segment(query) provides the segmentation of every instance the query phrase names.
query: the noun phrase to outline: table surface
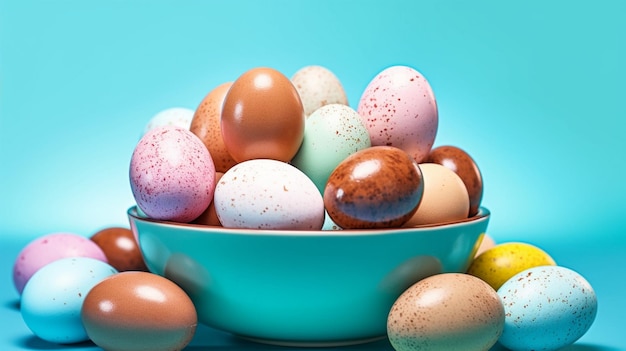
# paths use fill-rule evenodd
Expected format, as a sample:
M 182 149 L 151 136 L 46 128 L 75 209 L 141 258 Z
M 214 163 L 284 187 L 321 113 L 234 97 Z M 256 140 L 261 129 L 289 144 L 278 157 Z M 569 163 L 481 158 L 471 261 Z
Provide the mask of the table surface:
M 609 351 L 626 350 L 626 337 L 623 316 L 626 311 L 626 299 L 623 292 L 626 288 L 626 275 L 623 270 L 626 265 L 626 257 L 624 244 L 602 243 L 579 243 L 575 245 L 556 245 L 545 247 L 560 265 L 574 269 L 584 276 L 592 285 L 598 297 L 598 313 L 595 321 L 590 330 L 574 344 L 563 349 L 566 351 Z M 33 335 L 23 321 L 19 309 L 19 297 L 13 286 L 11 273 L 14 260 L 21 249 L 26 243 L 16 239 L 0 239 L 0 326 L 0 349 L 4 351 L 25 350 L 101 350 L 91 342 L 72 345 L 55 345 L 44 341 Z M 230 351 L 245 350 L 289 350 L 293 348 L 259 344 L 243 340 L 226 333 L 201 325 L 197 329 L 194 339 L 185 350 L 226 350 Z M 346 347 L 325 348 L 325 350 L 379 351 L 393 351 L 389 341 L 385 339 L 376 342 Z M 495 345 L 491 351 L 504 350 L 501 346 Z

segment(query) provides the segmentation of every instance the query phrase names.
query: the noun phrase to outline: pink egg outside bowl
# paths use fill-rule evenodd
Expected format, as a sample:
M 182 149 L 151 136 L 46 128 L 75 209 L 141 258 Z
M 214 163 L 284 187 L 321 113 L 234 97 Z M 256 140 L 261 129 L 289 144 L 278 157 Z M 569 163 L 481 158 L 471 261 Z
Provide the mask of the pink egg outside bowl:
M 184 289 L 193 301 L 201 323 L 250 340 L 264 343 L 295 346 L 340 346 L 374 341 L 385 337 L 388 312 L 395 301 L 409 286 L 426 277 L 442 272 L 465 272 L 485 235 L 490 216 L 489 210 L 482 207 L 474 217 L 455 222 L 407 228 L 386 229 L 319 231 L 259 230 L 235 229 L 160 221 L 142 217 L 134 206 L 127 211 L 129 220 L 149 270 L 172 280 Z

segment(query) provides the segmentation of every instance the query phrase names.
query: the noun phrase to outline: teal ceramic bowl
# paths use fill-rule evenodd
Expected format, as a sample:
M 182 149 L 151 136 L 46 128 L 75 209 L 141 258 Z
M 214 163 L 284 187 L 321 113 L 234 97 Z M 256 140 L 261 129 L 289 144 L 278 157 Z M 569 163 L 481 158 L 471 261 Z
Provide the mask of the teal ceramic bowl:
M 311 231 L 283 231 L 230 229 L 152 220 L 139 216 L 135 206 L 127 210 L 131 228 L 136 236 L 148 267 L 153 272 L 174 281 L 186 291 L 194 302 L 201 323 L 248 339 L 271 344 L 306 346 L 333 346 L 369 342 L 385 337 L 387 316 L 392 305 L 402 292 L 419 280 L 436 273 L 465 271 L 479 246 L 487 227 L 490 214 L 485 207 L 476 216 L 460 222 L 421 227 L 378 230 Z

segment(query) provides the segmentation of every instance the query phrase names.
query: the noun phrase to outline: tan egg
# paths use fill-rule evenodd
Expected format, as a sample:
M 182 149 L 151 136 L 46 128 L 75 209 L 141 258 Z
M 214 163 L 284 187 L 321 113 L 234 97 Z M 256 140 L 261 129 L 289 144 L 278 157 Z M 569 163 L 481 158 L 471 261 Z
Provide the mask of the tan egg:
M 422 172 L 424 184 L 424 188 L 422 200 L 416 211 L 410 220 L 404 224 L 405 227 L 420 225 L 434 224 L 460 220 L 468 217 L 469 209 L 469 196 L 465 185 L 460 177 L 453 171 L 439 164 L 431 163 L 423 163 L 419 165 Z
M 237 78 L 229 90 L 224 100 L 221 118 L 222 135 L 227 149 L 235 161 L 240 162 L 255 159 L 271 159 L 285 162 L 289 162 L 297 152 L 302 142 L 304 135 L 305 120 L 303 106 L 297 91 L 289 79 L 277 70 L 270 68 L 261 67 L 251 69 Z
M 503 333 L 505 318 L 504 306 L 495 290 L 482 280 L 468 274 L 456 273 L 443 273 L 431 276 L 417 282 L 400 295 L 393 305 L 388 316 L 387 329 L 390 342 L 396 351 L 428 350 L 437 351 L 465 351 L 469 350 L 488 351 Z
M 191 122 L 190 131 L 201 139 L 209 151 L 214 161 L 216 171 L 225 172 L 231 167 L 237 163 L 228 152 L 225 146 L 222 135 L 221 126 L 221 111 L 224 99 L 228 91 L 232 85 L 231 81 L 218 86 L 208 93 L 197 108 L 194 114 Z
M 291 80 L 300 95 L 303 104 L 305 115 L 307 117 L 320 107 L 331 104 L 336 104 L 349 105 L 346 94 L 341 83 L 334 73 L 322 66 L 313 65 L 304 67 L 299 70 L 292 76 Z
M 484 234 L 481 242 L 479 246 L 475 255 L 475 257 L 479 256 L 479 255 L 488 250 L 492 248 L 496 245 L 495 241 L 492 237 L 487 234 Z
M 216 213 L 214 201 L 211 201 L 209 207 L 197 218 L 191 223 L 198 224 L 210 226 L 222 226 L 222 225 Z M 216 172 L 215 181 L 216 186 L 224 174 L 224 173 L 220 172 Z

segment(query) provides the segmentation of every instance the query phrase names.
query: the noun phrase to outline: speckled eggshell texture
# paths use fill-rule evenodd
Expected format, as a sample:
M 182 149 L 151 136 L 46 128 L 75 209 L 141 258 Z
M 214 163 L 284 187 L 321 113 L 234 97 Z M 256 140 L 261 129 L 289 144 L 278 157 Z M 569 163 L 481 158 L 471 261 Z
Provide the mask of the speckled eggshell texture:
M 94 242 L 88 238 L 77 234 L 71 233 L 60 232 L 58 233 L 51 233 L 40 237 L 33 240 L 24 247 L 18 255 L 13 268 L 13 280 L 17 291 L 21 294 L 26 284 L 35 272 L 44 266 L 56 260 L 68 257 L 87 257 L 99 260 L 104 262 L 108 262 L 105 252 Z
M 154 219 L 182 222 L 188 222 L 194 219 L 207 209 L 212 199 L 215 179 L 215 171 L 214 164 L 208 150 L 199 138 L 188 130 L 178 127 L 167 126 L 154 129 L 144 135 L 136 146 L 131 158 L 129 175 L 131 188 L 134 197 L 137 204 L 145 214 Z
M 389 340 L 396 351 L 428 350 L 433 351 L 487 351 L 495 344 L 502 333 L 505 318 L 503 305 L 495 290 L 478 278 L 463 273 L 443 273 L 428 277 L 416 283 L 401 294 L 392 307 L 388 316 L 387 328 Z
M 512 277 L 497 291 L 503 302 L 506 315 L 504 329 L 499 341 L 504 346 L 512 351 L 533 350 L 555 350 L 560 349 L 573 343 L 585 334 L 594 322 L 597 312 L 597 299 L 594 291 L 588 281 L 578 273 L 568 268 L 559 266 L 540 266 L 525 270 Z
M 292 76 L 291 80 L 299 94 L 302 100 L 305 116 L 309 116 L 317 109 L 328 104 L 339 104 L 348 105 L 348 100 L 346 94 L 340 81 L 333 72 L 324 67 L 316 65 L 313 65 L 304 67 L 299 70 Z
M 216 171 L 223 173 L 235 164 L 236 162 L 229 153 L 224 143 L 221 130 L 221 111 L 224 99 L 228 91 L 232 85 L 232 82 L 226 82 L 216 87 L 207 94 L 196 109 L 191 122 L 190 131 L 199 137 L 203 142 L 209 151 L 213 159 Z
M 301 146 L 291 163 L 310 177 L 322 194 L 328 178 L 337 165 L 350 155 L 371 146 L 368 132 L 356 111 L 349 106 L 338 104 L 330 104 L 317 109 L 306 121 L 304 138 Z
M 314 184 L 304 173 L 293 166 L 284 162 L 270 159 L 254 159 L 239 163 L 230 169 L 222 176 L 215 189 L 214 201 L 216 213 L 223 226 L 229 228 L 311 230 L 319 230 L 323 227 L 325 213 L 322 196 Z
M 398 148 L 387 146 L 374 146 L 354 153 L 341 162 L 332 172 L 328 179 L 324 192 L 324 204 L 330 218 L 343 229 L 389 228 L 402 226 L 415 212 L 422 199 L 424 184 L 421 171 L 414 159 L 404 151 Z
M 420 72 L 408 66 L 392 66 L 379 73 L 367 86 L 360 99 L 357 110 L 370 133 L 372 145 L 381 145 L 394 146 L 402 149 L 409 153 L 417 162 L 422 163 L 432 148 L 438 130 L 438 110 L 436 100 L 430 84 Z
M 556 265 L 555 261 L 548 253 L 536 246 L 528 243 L 516 242 L 509 242 L 499 244 L 485 251 L 473 259 L 466 273 L 479 277 L 492 286 L 496 290 L 514 275 L 526 269 L 538 266 L 551 265 Z

